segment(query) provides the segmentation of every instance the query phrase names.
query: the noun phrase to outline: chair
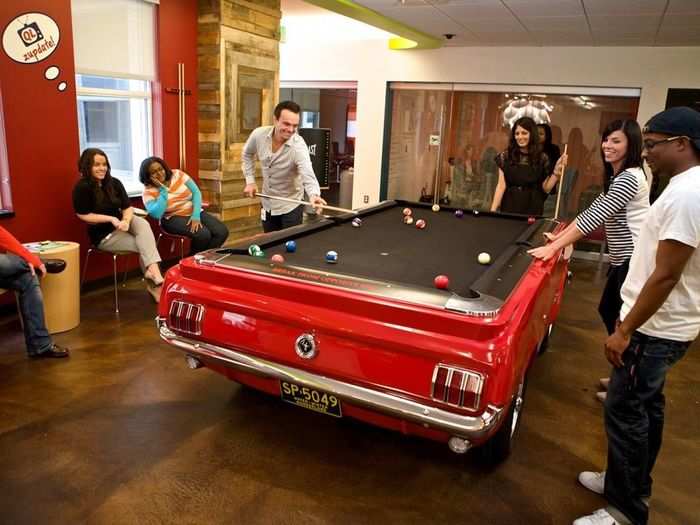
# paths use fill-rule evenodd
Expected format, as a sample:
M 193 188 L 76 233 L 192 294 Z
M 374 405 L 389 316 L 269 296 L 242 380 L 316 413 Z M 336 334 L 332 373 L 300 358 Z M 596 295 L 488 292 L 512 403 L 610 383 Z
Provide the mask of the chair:
M 118 265 L 117 261 L 118 257 L 122 256 L 127 257 L 131 255 L 138 255 L 137 252 L 123 251 L 114 252 L 102 250 L 95 246 L 91 246 L 88 250 L 86 256 L 81 279 L 81 291 L 83 286 L 87 272 L 90 256 L 90 254 L 94 251 L 101 254 L 110 255 L 113 259 L 113 270 L 114 292 L 115 313 L 119 314 L 118 292 L 117 273 L 118 273 L 117 269 Z M 128 273 L 128 265 L 125 268 L 122 285 L 125 287 Z
M 17 292 L 14 292 L 16 305 L 17 305 L 18 315 L 22 329 L 24 326 L 23 321 L 22 312 L 19 301 L 19 296 Z M 7 292 L 10 292 L 10 290 L 0 288 L 0 295 L 2 295 Z
M 184 236 L 168 233 L 160 227 L 160 232 L 156 241 L 156 247 L 157 249 L 162 238 L 164 238 L 171 241 L 171 253 L 174 251 L 176 243 L 179 242 L 180 244 L 180 259 L 184 258 L 184 247 L 185 241 L 189 238 Z

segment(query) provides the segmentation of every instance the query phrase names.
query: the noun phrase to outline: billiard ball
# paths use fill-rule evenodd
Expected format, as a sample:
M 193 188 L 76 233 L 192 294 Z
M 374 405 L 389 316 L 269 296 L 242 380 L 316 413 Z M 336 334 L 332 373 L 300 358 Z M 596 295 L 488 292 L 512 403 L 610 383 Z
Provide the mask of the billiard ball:
M 265 257 L 265 253 L 261 248 L 260 250 L 254 253 L 253 256 L 256 257 L 261 258 Z
M 259 252 L 263 252 L 260 246 L 255 244 L 253 244 L 249 246 L 248 251 L 249 255 L 254 256 L 256 256 Z
M 426 221 L 422 219 L 418 219 L 415 223 L 416 228 L 420 229 L 424 229 L 426 226 Z
M 408 225 L 414 224 L 413 223 L 414 221 L 412 216 L 408 215 L 410 216 L 406 216 L 403 218 L 403 222 Z
M 535 217 L 530 216 L 529 218 L 528 216 L 528 224 L 534 224 L 536 220 Z
M 408 216 L 412 215 L 412 210 L 409 208 L 404 208 L 402 213 L 403 213 L 404 216 Z
M 462 218 L 464 214 L 463 210 L 459 209 L 454 212 L 454 213 L 457 218 Z
M 354 218 L 351 222 L 351 223 L 353 227 L 358 228 L 362 226 L 362 220 L 359 218 Z
M 297 247 L 297 245 L 295 241 L 291 240 L 285 243 L 285 248 L 287 252 L 292 253 L 296 251 Z
M 432 207 L 432 211 L 434 212 L 438 212 L 440 210 L 440 206 L 438 204 L 434 204 Z
M 338 262 L 338 253 L 335 251 L 328 251 L 325 256 L 325 259 L 327 263 L 329 263 L 333 264 Z
M 449 278 L 445 275 L 439 275 L 434 278 L 434 283 L 436 288 L 441 289 L 447 289 L 449 286 Z
M 285 262 L 285 261 L 284 257 L 280 254 L 274 254 L 271 258 L 271 262 L 278 264 L 281 264 Z
M 491 262 L 491 258 L 489 254 L 485 252 L 483 252 L 478 255 L 478 262 L 485 265 L 490 263 Z
M 480 215 L 479 214 L 479 210 L 475 209 L 473 211 L 473 215 L 476 216 Z

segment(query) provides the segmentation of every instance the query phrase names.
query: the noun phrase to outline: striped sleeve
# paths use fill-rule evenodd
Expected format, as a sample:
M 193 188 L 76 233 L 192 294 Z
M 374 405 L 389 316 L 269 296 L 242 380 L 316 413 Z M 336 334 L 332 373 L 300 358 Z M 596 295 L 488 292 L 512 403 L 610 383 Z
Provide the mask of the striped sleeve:
M 638 181 L 633 173 L 626 171 L 617 176 L 613 181 L 607 193 L 599 195 L 593 203 L 576 218 L 576 224 L 578 229 L 586 236 L 602 225 L 619 211 L 624 209 L 637 193 L 639 189 Z

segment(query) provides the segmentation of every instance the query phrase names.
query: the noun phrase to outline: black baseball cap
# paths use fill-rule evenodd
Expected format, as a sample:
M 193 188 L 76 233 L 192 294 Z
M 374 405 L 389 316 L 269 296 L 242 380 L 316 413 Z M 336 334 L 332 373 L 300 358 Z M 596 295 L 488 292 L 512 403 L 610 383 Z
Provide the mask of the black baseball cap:
M 642 132 L 660 133 L 675 136 L 683 136 L 688 137 L 698 150 L 700 150 L 700 112 L 688 107 L 674 107 L 654 115 L 646 124 Z

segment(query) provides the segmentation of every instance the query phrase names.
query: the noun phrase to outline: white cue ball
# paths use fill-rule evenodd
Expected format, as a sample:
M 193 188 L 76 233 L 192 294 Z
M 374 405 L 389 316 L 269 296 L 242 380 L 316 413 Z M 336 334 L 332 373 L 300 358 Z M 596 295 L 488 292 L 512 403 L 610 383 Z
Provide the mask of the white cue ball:
M 478 255 L 478 262 L 481 264 L 489 264 L 491 260 L 491 258 L 489 254 L 485 252 L 483 252 Z
M 432 211 L 434 212 L 438 212 L 440 210 L 440 206 L 438 204 L 434 204 L 432 207 Z

